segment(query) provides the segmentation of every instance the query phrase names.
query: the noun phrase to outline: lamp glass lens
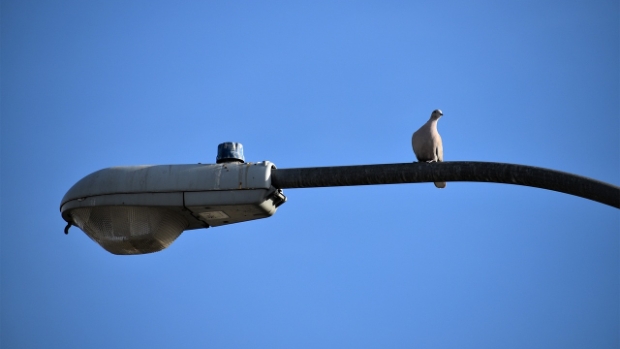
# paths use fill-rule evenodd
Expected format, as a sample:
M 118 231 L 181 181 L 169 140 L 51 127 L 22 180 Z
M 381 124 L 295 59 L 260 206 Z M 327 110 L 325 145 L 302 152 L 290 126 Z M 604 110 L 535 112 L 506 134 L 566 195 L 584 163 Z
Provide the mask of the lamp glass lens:
M 71 211 L 71 215 L 76 225 L 81 229 L 92 239 L 108 251 L 115 254 L 141 254 L 159 251 L 169 246 L 182 232 L 189 224 L 181 214 L 169 209 L 156 207 L 116 206 L 104 206 L 102 207 L 93 207 L 77 208 Z

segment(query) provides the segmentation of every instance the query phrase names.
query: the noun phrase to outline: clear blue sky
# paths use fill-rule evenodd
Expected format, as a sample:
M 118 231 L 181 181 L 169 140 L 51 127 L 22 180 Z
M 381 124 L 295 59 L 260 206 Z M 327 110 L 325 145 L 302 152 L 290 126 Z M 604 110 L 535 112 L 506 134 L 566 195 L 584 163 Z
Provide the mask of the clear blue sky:
M 67 237 L 59 209 L 60 199 L 77 180 L 98 169 L 116 165 L 214 163 L 218 142 L 241 141 L 248 161 L 270 160 L 280 168 L 410 162 L 414 160 L 409 137 L 439 107 L 445 113 L 439 124 L 447 161 L 495 161 L 547 167 L 620 185 L 620 34 L 618 1 L 364 1 L 253 2 L 61 1 L 1 0 L 1 347 L 6 348 L 616 348 L 620 347 L 620 211 L 602 204 L 547 190 L 499 184 L 451 183 L 442 191 L 429 184 L 286 190 L 288 201 L 272 218 L 224 227 L 186 232 L 165 251 L 141 256 L 110 255 L 74 226 Z

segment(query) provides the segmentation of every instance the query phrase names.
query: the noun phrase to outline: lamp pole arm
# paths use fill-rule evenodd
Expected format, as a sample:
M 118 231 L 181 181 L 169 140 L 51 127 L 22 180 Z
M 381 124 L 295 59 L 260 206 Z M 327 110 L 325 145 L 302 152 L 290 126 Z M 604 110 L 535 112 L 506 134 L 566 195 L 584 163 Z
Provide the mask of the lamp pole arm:
M 488 162 L 455 161 L 453 162 L 423 163 L 408 163 L 306 168 L 273 169 L 271 175 L 272 185 L 278 189 L 386 184 L 432 182 L 444 181 L 449 182 L 492 182 L 528 186 L 556 191 L 577 196 L 599 202 L 620 209 L 620 187 L 585 177 L 549 169 L 515 164 Z

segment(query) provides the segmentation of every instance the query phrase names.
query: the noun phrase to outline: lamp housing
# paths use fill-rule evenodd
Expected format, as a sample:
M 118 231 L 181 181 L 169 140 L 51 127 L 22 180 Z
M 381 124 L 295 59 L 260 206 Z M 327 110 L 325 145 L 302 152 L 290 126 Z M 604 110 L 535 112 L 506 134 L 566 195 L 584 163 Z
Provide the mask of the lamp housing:
M 214 227 L 268 217 L 274 214 L 278 206 L 285 202 L 286 198 L 282 192 L 271 185 L 271 171 L 276 166 L 268 161 L 253 163 L 228 162 L 217 164 L 157 165 L 111 167 L 94 172 L 77 182 L 63 197 L 60 207 L 61 215 L 68 224 L 77 226 L 96 242 L 109 252 L 121 255 L 157 252 L 169 246 L 183 231 L 202 228 Z

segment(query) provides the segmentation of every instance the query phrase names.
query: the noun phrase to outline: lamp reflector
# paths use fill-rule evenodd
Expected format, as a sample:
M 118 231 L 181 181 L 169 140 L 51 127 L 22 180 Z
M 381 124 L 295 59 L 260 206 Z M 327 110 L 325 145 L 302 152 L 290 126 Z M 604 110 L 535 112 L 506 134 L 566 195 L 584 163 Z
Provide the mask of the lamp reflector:
M 158 207 L 120 206 L 103 206 L 99 207 L 85 207 L 73 209 L 70 214 L 75 224 L 91 238 L 109 252 L 120 255 L 149 253 L 159 251 L 169 246 L 182 232 L 188 226 L 188 222 L 181 214 L 169 209 Z

